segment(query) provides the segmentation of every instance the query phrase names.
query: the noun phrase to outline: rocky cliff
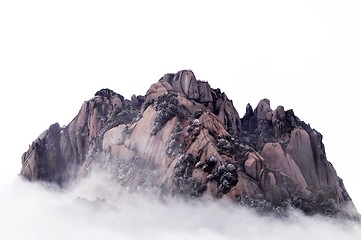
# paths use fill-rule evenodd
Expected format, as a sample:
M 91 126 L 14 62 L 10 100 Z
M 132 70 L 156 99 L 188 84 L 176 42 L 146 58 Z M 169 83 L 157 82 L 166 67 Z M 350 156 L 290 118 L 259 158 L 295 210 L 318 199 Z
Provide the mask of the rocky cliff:
M 83 103 L 77 116 L 65 127 L 54 124 L 37 138 L 23 155 L 21 175 L 31 181 L 41 181 L 52 182 L 64 187 L 78 178 L 82 178 L 94 172 L 104 172 L 120 187 L 125 186 L 131 189 L 155 189 L 160 194 L 180 195 L 186 197 L 202 197 L 219 198 L 254 207 L 260 211 L 281 211 L 291 206 L 299 209 L 308 214 L 320 213 L 332 216 L 344 216 L 353 217 L 357 215 L 351 199 L 331 163 L 327 161 L 321 134 L 297 117 L 292 110 L 285 110 L 281 105 L 272 111 L 269 99 L 262 99 L 254 110 L 248 103 L 244 117 L 240 117 L 231 100 L 219 89 L 214 89 L 206 82 L 197 80 L 192 71 L 183 70 L 175 74 L 166 74 L 156 83 L 152 85 L 144 96 L 133 96 L 128 100 L 109 89 L 103 89 L 97 92 L 94 97 Z

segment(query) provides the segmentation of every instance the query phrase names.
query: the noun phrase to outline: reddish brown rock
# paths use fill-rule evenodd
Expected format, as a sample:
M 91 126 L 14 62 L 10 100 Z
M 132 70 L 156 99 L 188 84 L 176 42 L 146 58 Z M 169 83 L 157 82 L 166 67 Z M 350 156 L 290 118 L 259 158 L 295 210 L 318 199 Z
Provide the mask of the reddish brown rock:
M 121 110 L 124 105 L 122 96 L 108 89 L 104 89 L 97 92 L 94 98 L 86 102 L 84 102 L 77 116 L 70 122 L 68 126 L 60 127 L 58 123 L 51 125 L 49 129 L 39 136 L 33 143 L 29 150 L 22 155 L 22 165 L 21 175 L 30 180 L 39 180 L 53 182 L 57 183 L 61 185 L 65 184 L 72 179 L 76 177 L 79 168 L 84 162 L 91 146 L 106 128 L 117 122 L 117 119 L 112 119 L 115 114 Z M 112 123 L 107 121 L 112 120 Z
M 270 107 L 270 101 L 267 99 L 262 99 L 258 104 L 256 109 L 255 110 L 255 114 L 257 119 L 260 120 L 264 120 L 264 119 L 268 120 L 272 119 L 272 111 Z
M 196 78 L 193 72 L 189 70 L 184 70 L 174 74 L 167 74 L 162 77 L 157 84 L 167 84 L 171 85 L 173 90 L 183 95 L 188 99 L 194 100 L 199 103 L 201 103 L 211 111 L 217 115 L 220 121 L 224 122 L 226 128 L 232 135 L 236 135 L 240 128 L 240 119 L 237 111 L 234 107 L 232 102 L 227 97 L 225 93 L 223 93 L 218 89 L 212 89 L 208 83 L 206 82 L 196 80 Z M 148 100 L 155 97 L 153 96 L 147 98 Z M 151 87 L 152 90 L 156 87 Z M 158 90 L 159 93 L 163 90 Z
M 174 75 L 173 74 L 169 75 L 169 74 L 164 77 L 159 81 L 161 82 L 165 82 L 172 86 L 173 89 L 178 92 L 184 94 L 187 98 L 192 99 L 198 100 L 200 96 L 199 95 L 198 81 L 197 81 L 193 72 L 189 70 L 183 70 Z
M 286 148 L 286 152 L 293 158 L 299 167 L 303 174 L 306 180 L 308 187 L 311 189 L 316 188 L 317 190 L 320 186 L 317 175 L 312 149 L 311 142 L 308 133 L 304 130 L 299 128 L 295 128 L 291 133 L 291 138 L 289 143 Z
M 269 169 L 281 172 L 286 175 L 291 179 L 298 185 L 303 188 L 307 188 L 308 186 L 304 177 L 298 166 L 289 154 L 285 153 L 279 143 L 268 143 L 264 145 L 261 154 L 265 160 L 265 163 Z
M 280 122 L 281 122 L 285 121 L 286 117 L 285 110 L 284 112 L 284 107 L 282 106 L 277 106 L 277 108 L 273 111 L 272 118 L 272 125 L 274 125 L 274 126 Z
M 345 210 L 345 206 L 352 205 L 352 201 L 331 163 L 327 161 L 321 134 L 297 118 L 292 111 L 279 106 L 273 112 L 268 99 L 261 100 L 255 110 L 248 103 L 244 117 L 240 118 L 231 100 L 219 89 L 212 89 L 207 82 L 197 80 L 193 72 L 189 70 L 184 70 L 174 74 L 166 74 L 156 83 L 151 85 L 145 96 L 133 96 L 128 100 L 108 89 L 99 90 L 92 99 L 83 103 L 77 116 L 65 128 L 55 124 L 37 138 L 22 157 L 21 175 L 32 181 L 38 180 L 56 183 L 64 187 L 76 178 L 83 178 L 93 172 L 104 172 L 109 178 L 114 180 L 114 188 L 151 189 L 159 193 L 195 197 L 222 198 L 255 207 L 260 211 L 271 211 L 296 207 L 308 214 L 320 213 L 336 216 L 355 216 Z
M 245 172 L 254 179 L 258 180 L 258 181 L 260 180 L 261 170 L 264 169 L 264 164 L 265 166 L 264 159 L 254 153 L 250 152 L 249 154 L 248 152 L 248 157 L 244 164 L 245 168 Z

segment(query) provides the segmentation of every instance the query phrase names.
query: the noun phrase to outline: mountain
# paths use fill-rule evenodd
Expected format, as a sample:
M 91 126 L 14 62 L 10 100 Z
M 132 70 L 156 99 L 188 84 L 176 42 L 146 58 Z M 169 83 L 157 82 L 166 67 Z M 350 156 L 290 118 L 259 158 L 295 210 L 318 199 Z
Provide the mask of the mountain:
M 22 164 L 21 175 L 28 180 L 55 183 L 64 188 L 70 184 L 95 172 L 105 173 L 117 187 L 137 190 L 152 189 L 159 194 L 164 194 L 195 198 L 203 197 L 225 199 L 239 204 L 253 207 L 260 212 L 280 212 L 290 207 L 298 208 L 308 215 L 319 214 L 331 216 L 345 216 L 349 218 L 357 218 L 358 214 L 346 189 L 331 163 L 327 159 L 321 134 L 297 117 L 292 110 L 285 110 L 281 105 L 272 111 L 269 99 L 262 99 L 254 109 L 248 104 L 244 116 L 240 117 L 231 100 L 219 89 L 214 89 L 206 82 L 197 80 L 193 72 L 189 70 L 182 70 L 175 74 L 166 74 L 156 83 L 151 86 L 144 96 L 133 96 L 129 100 L 109 89 L 103 89 L 95 93 L 94 97 L 83 103 L 77 116 L 66 126 L 62 127 L 57 123 L 52 125 L 36 139 L 22 156 Z

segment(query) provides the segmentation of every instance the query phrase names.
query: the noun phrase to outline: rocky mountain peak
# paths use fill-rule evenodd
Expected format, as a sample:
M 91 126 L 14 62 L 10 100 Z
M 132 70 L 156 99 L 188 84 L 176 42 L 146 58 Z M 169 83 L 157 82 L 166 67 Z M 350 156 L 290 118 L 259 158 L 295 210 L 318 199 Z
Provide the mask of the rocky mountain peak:
M 224 123 L 225 127 L 232 135 L 236 135 L 240 128 L 240 119 L 237 111 L 233 105 L 232 101 L 227 98 L 226 94 L 219 89 L 212 89 L 208 82 L 197 80 L 193 72 L 189 70 L 182 70 L 175 74 L 165 74 L 157 83 L 153 84 L 147 92 L 145 99 L 149 101 L 158 97 L 165 93 L 174 92 L 187 99 L 193 101 L 202 105 L 202 108 L 206 108 L 217 116 L 220 121 Z
M 124 97 L 117 93 L 112 90 L 108 89 L 109 88 L 105 88 L 100 90 L 95 93 L 95 97 L 97 96 L 102 97 L 106 97 L 104 98 L 110 99 L 114 97 L 116 97 L 122 100 L 124 100 Z
M 129 101 L 108 88 L 97 91 L 94 97 L 83 103 L 78 114 L 68 125 L 62 128 L 56 123 L 38 137 L 23 155 L 21 174 L 24 178 L 34 181 L 54 182 L 64 187 L 80 178 L 86 177 L 94 172 L 104 172 L 119 189 L 125 186 L 131 189 L 152 189 L 159 194 L 165 194 L 196 198 L 210 197 L 229 200 L 236 203 L 253 207 L 262 212 L 268 211 L 279 212 L 290 207 L 296 207 L 308 214 L 320 213 L 332 216 L 346 216 L 353 219 L 356 215 L 351 199 L 331 163 L 327 161 L 321 134 L 297 117 L 292 110 L 285 110 L 281 105 L 272 111 L 269 99 L 262 99 L 254 110 L 248 103 L 244 116 L 240 118 L 231 100 L 219 89 L 212 89 L 208 82 L 197 80 L 194 73 L 189 70 L 183 70 L 173 74 L 166 74 L 157 82 L 152 84 L 144 96 L 132 96 Z

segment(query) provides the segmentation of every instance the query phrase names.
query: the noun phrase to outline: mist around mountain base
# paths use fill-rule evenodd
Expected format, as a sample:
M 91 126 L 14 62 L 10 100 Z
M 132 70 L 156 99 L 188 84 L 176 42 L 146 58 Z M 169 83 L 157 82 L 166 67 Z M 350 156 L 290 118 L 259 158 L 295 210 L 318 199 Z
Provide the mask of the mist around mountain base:
M 361 224 L 353 222 L 318 216 L 306 216 L 295 210 L 288 213 L 287 217 L 277 217 L 269 215 L 261 216 L 250 209 L 225 201 L 214 200 L 191 201 L 175 197 L 169 198 L 160 198 L 153 194 L 142 191 L 114 191 L 111 182 L 102 176 L 97 174 L 80 181 L 67 189 L 60 189 L 49 184 L 35 183 L 30 183 L 19 178 L 11 184 L 1 186 L 3 194 L 0 200 L 1 223 L 0 239 L 60 239 L 149 239 L 270 239 L 322 239 L 335 240 L 360 239 L 361 233 Z

